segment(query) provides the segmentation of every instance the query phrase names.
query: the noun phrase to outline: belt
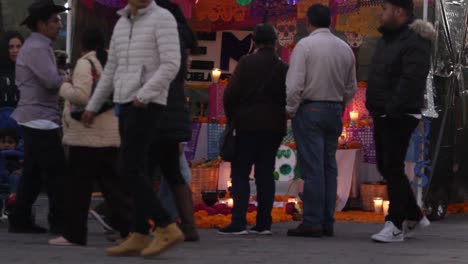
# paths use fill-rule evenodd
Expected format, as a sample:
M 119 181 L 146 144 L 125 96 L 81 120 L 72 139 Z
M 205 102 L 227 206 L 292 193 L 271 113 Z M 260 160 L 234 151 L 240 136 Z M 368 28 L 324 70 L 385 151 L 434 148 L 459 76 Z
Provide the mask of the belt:
M 340 104 L 340 105 L 344 103 L 342 101 L 338 101 L 324 100 L 305 100 L 301 103 L 303 104 L 318 103 L 335 104 Z

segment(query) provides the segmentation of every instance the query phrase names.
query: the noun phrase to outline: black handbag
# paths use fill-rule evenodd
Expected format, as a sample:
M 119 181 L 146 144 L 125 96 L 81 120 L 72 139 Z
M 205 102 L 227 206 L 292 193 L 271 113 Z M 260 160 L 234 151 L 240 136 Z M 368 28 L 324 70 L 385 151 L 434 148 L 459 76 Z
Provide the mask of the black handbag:
M 234 121 L 228 121 L 226 125 L 226 127 L 221 136 L 220 141 L 220 154 L 221 158 L 225 161 L 232 162 L 235 156 L 236 148 L 236 140 L 237 142 L 236 134 L 236 130 L 234 125 Z
M 70 104 L 70 114 L 72 118 L 78 121 L 81 121 L 81 117 L 85 110 L 85 107 L 78 106 L 73 104 Z M 99 74 L 98 74 L 95 66 L 91 59 L 87 59 L 91 65 L 91 69 L 93 81 L 92 89 L 90 97 L 92 97 L 93 94 L 97 85 L 98 80 L 99 78 Z M 113 108 L 114 108 L 114 104 L 111 98 L 107 99 L 101 107 L 96 114 L 98 115 L 107 111 Z

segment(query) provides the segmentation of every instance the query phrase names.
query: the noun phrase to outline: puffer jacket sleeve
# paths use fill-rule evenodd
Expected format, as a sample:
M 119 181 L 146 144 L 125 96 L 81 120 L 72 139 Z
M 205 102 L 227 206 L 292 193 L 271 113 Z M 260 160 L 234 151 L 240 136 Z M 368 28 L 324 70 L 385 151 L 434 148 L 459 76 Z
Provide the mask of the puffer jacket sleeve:
M 139 91 L 136 98 L 143 103 L 147 104 L 163 92 L 167 93 L 171 83 L 174 79 L 179 71 L 181 58 L 180 47 L 180 43 L 177 24 L 175 19 L 168 11 L 164 10 L 161 14 L 164 17 L 160 19 L 161 23 L 157 23 L 155 28 L 156 40 L 156 44 L 158 48 L 160 60 L 160 65 L 156 72 L 144 86 Z
M 118 65 L 117 61 L 115 35 L 115 31 L 111 40 L 109 52 L 108 60 L 103 71 L 101 75 L 97 86 L 90 101 L 89 102 L 86 108 L 87 111 L 97 112 L 104 103 L 110 96 L 113 90 L 113 81 L 116 70 Z
M 60 96 L 73 104 L 84 106 L 88 103 L 92 88 L 93 82 L 92 71 L 90 62 L 82 59 L 79 59 L 77 63 L 73 74 L 72 83 L 65 83 L 61 86 L 60 91 Z
M 425 83 L 430 67 L 430 62 L 431 44 L 429 40 L 425 40 L 419 37 L 414 37 L 414 38 L 403 51 L 402 60 L 402 74 L 395 92 L 390 101 L 386 105 L 386 112 L 390 115 L 401 115 L 405 109 L 404 105 L 408 105 L 413 101 L 424 94 Z

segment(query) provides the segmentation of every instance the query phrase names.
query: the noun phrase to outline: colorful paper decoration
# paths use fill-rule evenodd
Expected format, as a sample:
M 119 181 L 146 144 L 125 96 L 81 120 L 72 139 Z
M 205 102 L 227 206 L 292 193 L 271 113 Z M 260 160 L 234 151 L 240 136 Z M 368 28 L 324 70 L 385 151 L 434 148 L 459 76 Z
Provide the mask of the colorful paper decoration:
M 248 7 L 242 6 L 237 3 L 236 0 L 225 0 L 221 1 L 217 0 L 204 0 L 199 2 L 194 10 L 194 20 L 198 21 L 202 21 L 207 19 L 212 22 L 220 20 L 227 22 L 234 21 L 240 22 L 245 20 Z
M 321 4 L 327 6 L 329 6 L 329 0 L 301 0 L 297 5 L 297 18 L 299 19 L 303 19 L 307 17 L 307 11 L 309 7 L 315 4 Z
M 379 14 L 381 7 L 379 6 L 368 6 L 366 7 L 362 7 L 356 12 L 344 14 L 341 14 L 337 16 L 336 30 L 344 32 L 354 32 L 362 35 L 381 36 L 377 29 L 380 25 Z
M 242 6 L 244 6 L 248 5 L 253 1 L 251 0 L 237 0 L 237 3 Z
M 289 5 L 285 0 L 265 0 L 263 1 L 254 1 L 250 6 L 250 13 L 251 17 L 256 18 L 266 18 L 264 17 L 277 18 L 295 16 L 297 15 L 297 10 L 296 6 Z

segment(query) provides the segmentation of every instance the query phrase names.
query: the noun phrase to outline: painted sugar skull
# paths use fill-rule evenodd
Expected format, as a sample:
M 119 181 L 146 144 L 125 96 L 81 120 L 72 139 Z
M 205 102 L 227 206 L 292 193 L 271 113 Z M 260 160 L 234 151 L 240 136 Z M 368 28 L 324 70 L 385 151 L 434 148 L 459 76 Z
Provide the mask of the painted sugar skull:
M 295 170 L 297 162 L 296 155 L 293 149 L 285 145 L 281 145 L 277 153 L 275 165 L 275 173 L 274 171 L 275 178 L 279 181 L 289 181 L 294 179 L 295 174 Z
M 349 45 L 353 48 L 358 48 L 362 45 L 365 35 L 359 34 L 361 33 L 351 32 L 345 32 L 346 40 Z
M 276 27 L 278 34 L 278 38 L 279 44 L 283 47 L 285 47 L 290 46 L 294 44 L 295 37 L 297 33 L 297 23 L 296 19 L 292 18 L 289 18 L 285 19 L 279 19 L 277 22 Z

